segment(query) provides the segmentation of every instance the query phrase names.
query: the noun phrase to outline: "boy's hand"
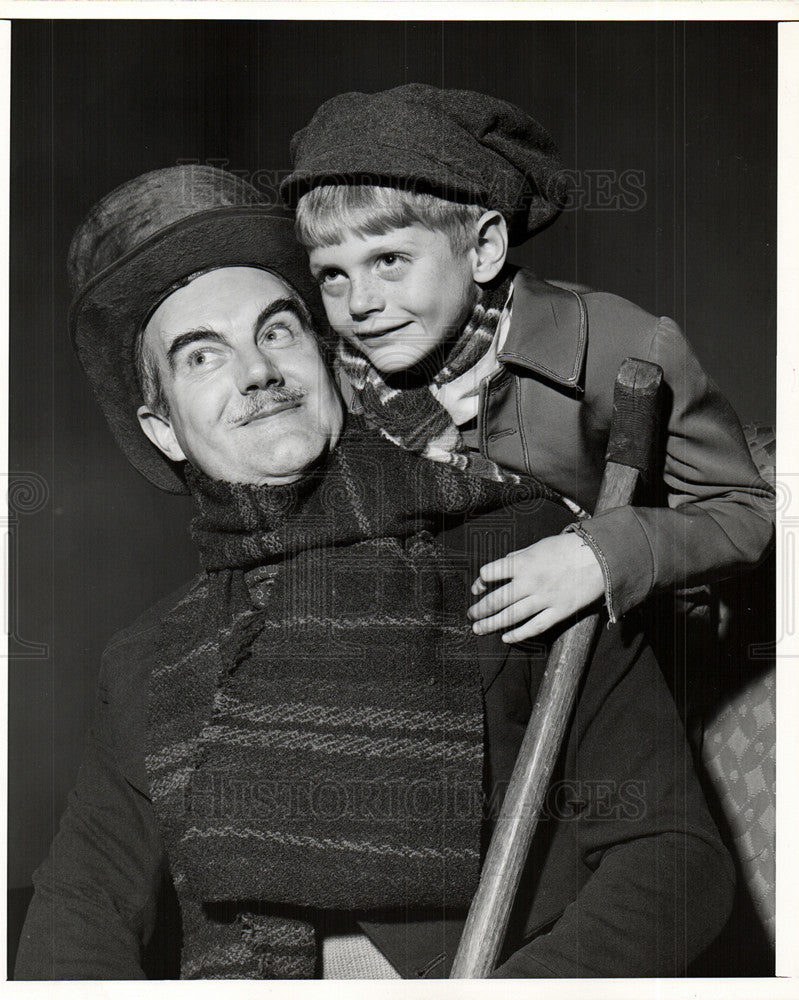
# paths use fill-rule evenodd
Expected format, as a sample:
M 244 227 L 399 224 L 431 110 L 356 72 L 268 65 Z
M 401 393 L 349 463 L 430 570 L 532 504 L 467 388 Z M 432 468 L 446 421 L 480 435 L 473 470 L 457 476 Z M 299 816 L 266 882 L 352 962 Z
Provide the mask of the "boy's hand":
M 503 558 L 483 566 L 471 589 L 474 597 L 486 593 L 488 584 L 503 580 L 508 581 L 468 609 L 468 617 L 474 621 L 473 632 L 480 634 L 511 628 L 501 636 L 504 642 L 518 642 L 543 633 L 552 626 L 604 596 L 604 580 L 599 561 L 590 547 L 574 532 L 543 539 L 526 548 L 510 553 Z

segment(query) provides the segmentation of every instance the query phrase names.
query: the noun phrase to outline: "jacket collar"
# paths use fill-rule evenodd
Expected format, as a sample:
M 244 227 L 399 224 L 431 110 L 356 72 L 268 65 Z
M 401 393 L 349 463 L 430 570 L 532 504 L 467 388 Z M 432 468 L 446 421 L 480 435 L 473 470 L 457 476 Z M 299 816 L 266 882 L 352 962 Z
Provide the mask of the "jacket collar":
M 510 326 L 504 345 L 498 356 L 500 363 L 527 368 L 558 384 L 584 391 L 584 364 L 587 341 L 587 318 L 584 300 L 575 290 L 539 280 L 529 270 L 518 270 L 513 282 L 513 301 Z

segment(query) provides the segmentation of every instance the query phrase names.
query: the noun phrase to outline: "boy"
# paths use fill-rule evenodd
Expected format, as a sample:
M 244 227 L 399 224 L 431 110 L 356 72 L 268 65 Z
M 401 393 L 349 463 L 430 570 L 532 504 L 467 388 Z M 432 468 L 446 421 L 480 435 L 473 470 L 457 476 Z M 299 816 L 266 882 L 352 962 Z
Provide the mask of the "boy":
M 483 566 L 472 593 L 481 597 L 489 584 L 506 581 L 469 609 L 478 634 L 502 629 L 507 643 L 531 638 L 603 597 L 612 622 L 655 592 L 698 583 L 760 561 L 772 537 L 772 492 L 753 466 L 737 418 L 670 319 L 653 317 L 617 296 L 546 282 L 506 264 L 508 244 L 526 239 L 557 216 L 564 192 L 556 148 L 542 127 L 517 107 L 486 95 L 412 84 L 375 94 L 347 93 L 327 101 L 292 141 L 293 172 L 284 182 L 281 193 L 297 212 L 297 233 L 308 250 L 331 326 L 340 335 L 339 364 L 349 405 L 401 446 L 492 478 L 530 472 L 572 500 L 576 514 L 593 509 L 601 480 L 616 370 L 626 356 L 640 357 L 662 365 L 666 390 L 662 474 L 648 507 L 620 507 Z

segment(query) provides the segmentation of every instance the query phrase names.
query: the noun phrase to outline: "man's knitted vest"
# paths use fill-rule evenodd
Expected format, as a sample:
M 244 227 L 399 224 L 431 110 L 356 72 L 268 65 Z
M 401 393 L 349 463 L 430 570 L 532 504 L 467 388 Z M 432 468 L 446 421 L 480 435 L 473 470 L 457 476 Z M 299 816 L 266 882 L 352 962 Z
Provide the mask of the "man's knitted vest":
M 184 918 L 183 978 L 308 978 L 316 969 L 313 912 L 327 908 L 361 910 L 450 902 L 466 906 L 477 886 L 482 815 L 483 727 L 479 674 L 466 615 L 468 581 L 462 568 L 446 560 L 431 534 L 442 517 L 457 519 L 543 494 L 543 488 L 488 482 L 401 451 L 354 422 L 322 469 L 291 486 L 261 487 L 212 482 L 190 469 L 187 475 L 201 510 L 193 529 L 208 573 L 163 622 L 160 663 L 152 676 L 146 764 Z

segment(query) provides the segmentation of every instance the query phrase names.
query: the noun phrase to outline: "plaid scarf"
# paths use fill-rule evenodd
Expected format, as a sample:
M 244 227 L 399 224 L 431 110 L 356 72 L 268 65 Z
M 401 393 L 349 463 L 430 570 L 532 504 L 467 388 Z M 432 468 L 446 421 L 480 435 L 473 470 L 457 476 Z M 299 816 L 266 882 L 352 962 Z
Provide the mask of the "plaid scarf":
M 487 457 L 468 448 L 451 416 L 427 387 L 400 390 L 390 387 L 367 357 L 346 341 L 340 340 L 337 361 L 353 388 L 352 411 L 363 414 L 368 425 L 379 430 L 386 438 L 404 449 L 486 479 L 502 482 L 519 482 L 519 477 L 502 469 Z M 473 368 L 491 346 L 511 287 L 511 276 L 496 286 L 481 289 L 470 316 L 448 354 L 446 362 L 432 380 L 432 386 L 441 387 Z
M 441 511 L 456 519 L 542 494 L 540 490 L 487 482 L 411 456 L 361 428 L 355 419 L 323 469 L 290 486 L 264 487 L 212 482 L 190 468 L 186 476 L 201 510 L 192 528 L 207 571 L 163 621 L 158 665 L 152 676 L 146 758 L 153 802 L 162 829 L 183 917 L 182 978 L 311 978 L 316 960 L 313 908 L 358 909 L 468 903 L 477 885 L 482 814 L 483 732 L 480 683 L 473 637 L 464 616 L 468 601 L 464 568 L 448 562 L 431 535 Z

